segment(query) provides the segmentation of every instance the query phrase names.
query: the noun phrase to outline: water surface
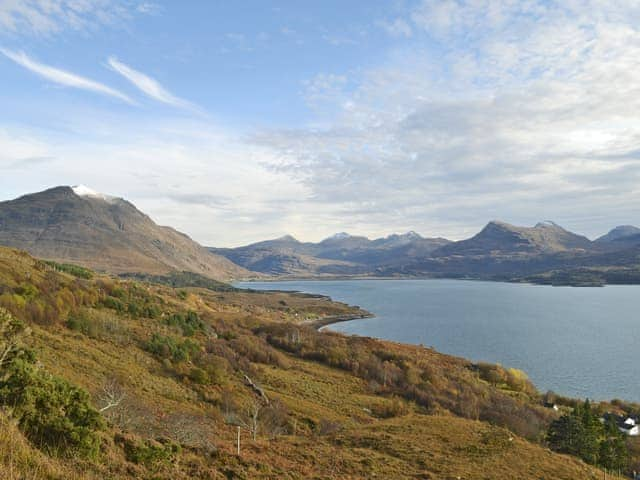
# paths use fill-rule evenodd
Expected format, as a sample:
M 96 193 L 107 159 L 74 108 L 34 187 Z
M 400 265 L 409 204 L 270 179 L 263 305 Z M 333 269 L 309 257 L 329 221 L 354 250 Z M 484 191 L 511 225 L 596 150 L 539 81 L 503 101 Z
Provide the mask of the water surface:
M 439 351 L 479 361 L 488 361 L 525 370 L 540 391 L 552 390 L 560 394 L 597 399 L 621 398 L 640 402 L 640 286 L 608 286 L 604 288 L 579 288 L 439 279 L 435 280 L 366 280 L 255 282 L 240 284 L 249 288 L 292 290 L 329 295 L 336 300 L 358 305 L 375 314 L 375 318 L 355 320 L 331 325 L 331 329 L 342 332 L 434 347 Z

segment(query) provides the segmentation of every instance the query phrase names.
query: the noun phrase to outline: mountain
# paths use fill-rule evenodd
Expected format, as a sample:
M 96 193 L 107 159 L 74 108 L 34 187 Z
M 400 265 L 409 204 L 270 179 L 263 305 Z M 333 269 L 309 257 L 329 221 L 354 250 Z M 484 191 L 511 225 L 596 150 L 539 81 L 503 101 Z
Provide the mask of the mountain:
M 566 251 L 584 251 L 591 248 L 592 243 L 588 238 L 568 231 L 553 222 L 541 222 L 532 227 L 521 227 L 498 221 L 491 221 L 477 234 L 469 239 L 456 242 L 447 245 L 434 252 L 433 256 L 440 257 L 458 255 L 520 255 L 547 254 Z
M 169 227 L 159 226 L 128 201 L 95 192 L 83 186 L 73 187 L 62 186 L 0 203 L 0 244 L 25 250 L 37 257 L 63 262 L 75 263 L 99 270 L 118 274 L 138 272 L 152 274 L 165 274 L 172 271 L 190 271 L 215 279 L 228 279 L 246 276 L 250 273 L 223 257 L 211 253 L 187 236 Z
M 623 239 L 633 236 L 640 235 L 640 228 L 630 225 L 621 225 L 623 226 L 618 226 L 609 231 L 608 233 L 596 239 L 595 241 L 600 243 L 617 241 Z
M 414 232 L 395 234 L 382 238 L 371 240 L 363 236 L 355 236 L 342 232 L 325 239 L 318 243 L 301 242 L 288 235 L 277 239 L 260 242 L 237 248 L 209 248 L 212 252 L 224 256 L 235 263 L 253 271 L 274 275 L 308 276 L 370 275 L 382 266 L 409 264 L 414 259 L 429 255 L 433 251 L 450 242 L 442 238 L 424 238 Z
M 237 248 L 208 248 L 212 253 L 223 256 L 235 263 L 251 271 L 274 275 L 308 276 L 338 274 L 353 274 L 363 270 L 358 265 L 345 261 L 315 257 L 316 249 L 316 244 L 300 242 L 288 234 L 279 238 L 260 242 Z M 345 239 L 337 239 L 331 241 L 327 240 L 329 244 L 341 242 Z
M 628 225 L 624 225 L 622 226 L 617 226 L 606 234 L 595 240 L 595 243 L 600 249 L 608 251 L 617 251 L 635 247 L 640 245 L 640 229 L 634 226 Z

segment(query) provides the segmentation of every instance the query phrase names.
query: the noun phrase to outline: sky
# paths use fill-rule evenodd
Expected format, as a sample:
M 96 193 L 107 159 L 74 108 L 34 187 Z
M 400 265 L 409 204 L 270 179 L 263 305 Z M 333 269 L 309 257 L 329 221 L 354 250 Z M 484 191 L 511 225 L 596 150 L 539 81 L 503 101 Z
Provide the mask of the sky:
M 59 185 L 87 185 L 90 189 L 128 199 L 160 224 L 170 225 L 208 246 L 236 246 L 288 234 L 305 241 L 317 241 L 339 231 L 374 237 L 413 230 L 425 236 L 470 237 L 493 218 L 524 226 L 548 219 L 593 238 L 620 224 L 640 224 L 640 3 L 636 0 L 567 0 L 560 2 L 532 0 L 342 0 L 276 1 L 0 0 L 0 201 Z

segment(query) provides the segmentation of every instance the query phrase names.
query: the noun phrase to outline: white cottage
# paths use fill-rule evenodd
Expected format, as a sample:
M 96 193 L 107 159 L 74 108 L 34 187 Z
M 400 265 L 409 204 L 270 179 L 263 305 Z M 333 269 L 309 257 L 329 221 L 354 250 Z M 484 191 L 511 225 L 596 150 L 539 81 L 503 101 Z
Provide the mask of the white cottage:
M 619 430 L 623 433 L 630 436 L 640 436 L 640 427 L 637 422 L 635 418 L 631 417 L 627 417 L 624 421 L 619 424 Z

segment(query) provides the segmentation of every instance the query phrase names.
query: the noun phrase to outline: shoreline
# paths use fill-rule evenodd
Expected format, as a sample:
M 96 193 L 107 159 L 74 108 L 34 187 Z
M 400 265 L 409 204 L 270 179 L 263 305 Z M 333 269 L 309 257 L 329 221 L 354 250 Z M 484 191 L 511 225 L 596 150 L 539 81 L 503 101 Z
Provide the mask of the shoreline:
M 318 319 L 308 320 L 298 323 L 301 325 L 310 326 L 319 332 L 323 328 L 332 324 L 344 322 L 354 320 L 369 318 L 373 318 L 376 316 L 370 312 L 364 311 L 363 313 L 357 314 L 332 315 L 319 318 Z
M 375 280 L 382 281 L 438 280 L 448 280 L 515 284 L 519 284 L 535 286 L 563 287 L 584 288 L 601 288 L 609 286 L 639 286 L 640 282 L 617 282 L 595 281 L 569 281 L 555 282 L 551 280 L 544 279 L 536 280 L 528 277 L 518 278 L 493 278 L 478 276 L 431 276 L 427 275 L 421 276 L 378 276 L 356 275 L 350 276 L 291 276 L 256 278 L 251 278 L 234 281 L 231 283 L 274 283 L 285 282 L 340 281 L 350 281 L 354 280 L 361 281 Z

